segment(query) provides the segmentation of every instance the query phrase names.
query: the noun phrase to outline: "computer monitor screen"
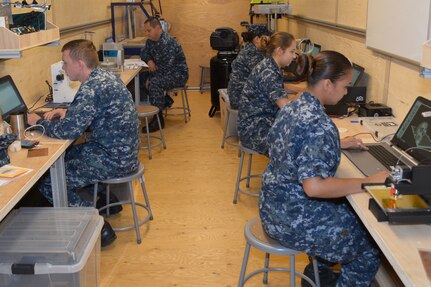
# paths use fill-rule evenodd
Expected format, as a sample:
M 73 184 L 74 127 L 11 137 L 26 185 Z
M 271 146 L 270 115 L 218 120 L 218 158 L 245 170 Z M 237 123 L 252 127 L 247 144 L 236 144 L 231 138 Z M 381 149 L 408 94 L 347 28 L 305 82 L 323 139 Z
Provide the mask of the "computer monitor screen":
M 0 110 L 4 119 L 8 121 L 10 114 L 21 113 L 27 113 L 27 107 L 15 85 L 11 77 L 9 75 L 4 77 L 0 78 Z
M 431 101 L 422 97 L 418 97 L 409 111 L 400 127 L 392 139 L 392 143 L 400 147 L 404 150 L 409 150 L 408 153 L 418 161 L 422 163 L 428 163 L 431 158 L 431 155 L 429 151 L 431 148 L 431 117 L 429 116 L 431 113 Z
M 316 43 L 312 44 L 309 42 L 308 42 L 305 49 L 306 51 L 310 51 L 310 55 L 313 57 L 321 51 L 321 45 L 317 44 Z M 314 47 L 311 47 L 312 46 Z
M 348 85 L 351 87 L 357 86 L 364 72 L 364 68 L 354 63 L 352 63 L 353 69 L 353 75 L 351 83 Z

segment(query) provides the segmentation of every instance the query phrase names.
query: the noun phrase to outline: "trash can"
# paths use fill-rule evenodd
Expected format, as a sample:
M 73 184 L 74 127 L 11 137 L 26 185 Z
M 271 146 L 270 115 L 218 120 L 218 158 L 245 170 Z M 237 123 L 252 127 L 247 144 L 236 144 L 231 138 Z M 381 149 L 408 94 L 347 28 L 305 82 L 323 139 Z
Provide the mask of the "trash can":
M 100 262 L 100 235 L 103 224 L 103 219 L 95 208 L 22 208 L 12 211 L 0 225 L 0 286 L 39 286 L 48 287 L 60 286 L 77 287 L 90 287 L 99 286 L 100 282 L 99 276 Z
M 234 29 L 226 27 L 224 28 L 218 28 L 211 34 L 210 43 L 212 48 L 219 51 L 217 55 L 211 58 L 210 63 L 210 77 L 211 99 L 211 107 L 208 116 L 213 117 L 216 111 L 220 109 L 220 106 L 218 90 L 220 89 L 227 88 L 231 71 L 231 64 L 238 54 L 239 48 L 239 40 L 238 35 Z

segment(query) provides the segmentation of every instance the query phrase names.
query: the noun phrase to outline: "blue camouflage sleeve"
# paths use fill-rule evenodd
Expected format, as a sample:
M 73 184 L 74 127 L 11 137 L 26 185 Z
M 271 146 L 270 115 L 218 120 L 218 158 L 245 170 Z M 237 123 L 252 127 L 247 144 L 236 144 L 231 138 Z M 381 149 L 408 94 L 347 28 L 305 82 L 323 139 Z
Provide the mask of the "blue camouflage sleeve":
M 316 127 L 312 130 L 304 131 L 304 140 L 302 143 L 302 149 L 296 160 L 296 164 L 298 167 L 298 179 L 301 183 L 304 179 L 316 177 L 327 178 L 333 175 L 334 169 L 337 165 L 337 147 L 334 141 L 329 134 L 325 131 L 324 127 Z
M 287 93 L 283 86 L 283 81 L 282 77 L 280 73 L 276 73 L 272 70 L 267 68 L 266 72 L 267 72 L 262 82 L 266 87 L 266 91 L 270 91 L 268 96 L 274 103 L 281 98 L 286 97 L 287 97 Z
M 143 61 L 148 62 L 148 60 L 152 59 L 151 54 L 152 46 L 150 42 L 148 41 L 147 41 L 142 49 L 141 48 L 140 56 Z
M 56 138 L 67 139 L 78 139 L 90 125 L 94 117 L 96 111 L 95 104 L 95 97 L 94 90 L 84 85 L 80 89 L 76 95 L 75 99 L 69 107 L 64 119 L 58 121 L 42 120 L 37 123 L 43 125 L 47 136 Z

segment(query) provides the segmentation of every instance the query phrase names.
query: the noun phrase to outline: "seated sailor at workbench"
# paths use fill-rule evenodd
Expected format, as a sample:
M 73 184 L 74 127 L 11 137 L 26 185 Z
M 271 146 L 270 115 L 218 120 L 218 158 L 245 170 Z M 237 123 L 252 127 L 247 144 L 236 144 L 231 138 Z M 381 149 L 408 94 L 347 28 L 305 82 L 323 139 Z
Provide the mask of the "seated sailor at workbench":
M 165 107 L 169 107 L 174 101 L 167 95 L 167 102 L 164 95 L 165 91 L 170 89 L 184 86 L 188 79 L 188 68 L 183 50 L 180 44 L 173 38 L 163 31 L 158 18 L 154 17 L 149 17 L 144 24 L 146 34 L 148 38 L 144 47 L 141 51 L 141 59 L 148 64 L 148 73 L 140 73 L 143 83 L 142 87 L 149 90 L 143 92 L 148 92 L 151 105 L 157 106 L 160 110 L 159 115 L 162 127 L 164 127 L 164 123 L 162 111 Z M 157 118 L 155 115 L 149 125 L 149 132 L 153 132 L 158 130 Z
M 98 67 L 98 59 L 96 49 L 91 41 L 85 40 L 74 40 L 64 45 L 62 49 L 63 68 L 71 80 L 80 81 L 81 85 L 73 101 L 67 110 L 61 109 L 45 113 L 45 120 L 34 114 L 28 114 L 28 121 L 30 125 L 38 124 L 44 126 L 46 135 L 53 138 L 70 139 L 78 139 L 87 129 L 92 130 L 92 134 L 85 143 L 73 145 L 66 151 L 65 160 L 65 171 L 69 206 L 93 206 L 92 202 L 85 200 L 76 194 L 76 190 L 99 181 L 111 178 L 124 176 L 138 168 L 139 132 L 139 122 L 135 106 L 128 90 L 117 76 L 110 72 Z M 38 187 L 40 192 L 52 203 L 51 177 L 47 175 L 41 181 Z M 116 237 L 113 231 L 104 238 L 104 229 L 108 228 L 106 221 L 102 232 L 102 246 L 111 243 Z M 59 115 L 61 119 L 57 121 L 48 120 L 55 115 Z
M 341 159 L 341 148 L 367 149 L 361 140 L 351 137 L 341 141 L 337 128 L 325 112 L 324 105 L 335 105 L 347 92 L 347 87 L 352 78 L 352 64 L 344 55 L 333 51 L 325 51 L 318 54 L 305 65 L 308 69 L 308 86 L 299 99 L 291 102 L 280 110 L 268 135 L 270 161 L 262 177 L 262 189 L 260 193 L 259 208 L 263 226 L 268 235 L 278 241 L 284 246 L 318 257 L 319 271 L 322 286 L 369 286 L 379 267 L 378 251 L 370 240 L 368 234 L 346 201 L 345 196 L 363 192 L 361 183 L 384 183 L 388 172 L 380 172 L 366 178 L 336 178 L 335 173 Z M 330 267 L 338 261 L 342 267 L 339 278 L 331 273 Z M 306 268 L 304 273 L 310 277 L 312 268 Z

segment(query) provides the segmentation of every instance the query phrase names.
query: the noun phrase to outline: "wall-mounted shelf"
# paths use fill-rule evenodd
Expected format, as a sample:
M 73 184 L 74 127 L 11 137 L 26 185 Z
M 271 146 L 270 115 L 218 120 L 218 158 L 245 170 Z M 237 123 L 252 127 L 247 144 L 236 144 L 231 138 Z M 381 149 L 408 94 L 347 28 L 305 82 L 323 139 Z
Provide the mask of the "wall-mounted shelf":
M 21 35 L 18 35 L 6 28 L 0 26 L 0 58 L 16 58 L 21 56 L 21 51 L 27 49 L 57 41 L 60 39 L 59 28 L 55 25 L 49 22 L 46 22 L 46 30 L 41 30 L 37 32 L 30 33 Z

